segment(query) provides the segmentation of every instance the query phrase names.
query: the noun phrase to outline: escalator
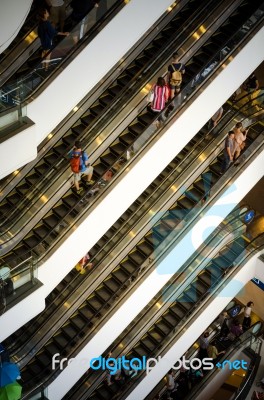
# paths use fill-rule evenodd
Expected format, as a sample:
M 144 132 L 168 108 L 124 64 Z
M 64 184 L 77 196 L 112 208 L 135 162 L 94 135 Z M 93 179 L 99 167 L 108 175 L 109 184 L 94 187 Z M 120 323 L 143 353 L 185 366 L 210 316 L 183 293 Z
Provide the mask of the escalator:
M 166 56 L 171 57 L 171 47 L 178 45 L 178 41 L 186 40 L 186 36 L 193 34 L 204 19 L 203 14 L 205 3 L 201 3 L 201 7 L 197 9 L 197 3 L 194 1 L 181 9 L 170 13 L 166 18 L 167 22 L 164 28 L 158 35 L 155 32 L 155 38 L 137 57 L 122 73 L 118 75 L 116 80 L 110 83 L 110 86 L 104 90 L 98 99 L 91 104 L 81 106 L 82 110 L 85 110 L 78 120 L 65 132 L 62 138 L 58 137 L 58 143 L 53 143 L 56 148 L 51 148 L 43 158 L 26 176 L 20 184 L 21 190 L 13 191 L 10 194 L 13 205 L 22 200 L 22 194 L 28 196 L 40 182 L 43 178 L 43 174 L 48 175 L 52 172 L 51 179 L 54 175 L 54 169 L 60 169 L 69 165 L 65 161 L 68 153 L 76 139 L 84 138 L 89 134 L 88 138 L 90 143 L 97 138 L 99 130 L 105 129 L 106 121 L 102 121 L 110 111 L 107 122 L 113 118 L 113 112 L 120 112 L 120 107 L 124 106 L 124 98 L 127 102 L 133 93 L 145 85 L 147 80 L 160 66 L 160 58 Z M 188 31 L 182 34 L 181 26 L 185 21 Z M 161 51 L 161 55 L 157 54 L 161 45 L 165 48 Z M 43 189 L 43 183 L 38 189 L 37 194 Z M 195 9 L 197 18 L 193 18 L 194 10 Z M 61 158 L 59 163 L 56 161 L 59 155 Z M 6 189 L 2 183 L 1 190 Z M 112 110 L 114 105 L 116 109 Z M 36 189 L 33 194 L 36 195 Z M 20 192 L 24 189 L 23 193 Z
M 81 203 L 84 199 L 86 195 L 92 196 L 96 190 L 101 194 L 100 188 L 101 178 L 105 172 L 115 165 L 124 163 L 124 153 L 126 154 L 127 150 L 152 121 L 154 119 L 145 108 L 140 114 L 138 118 L 131 123 L 129 127 L 122 131 L 119 139 L 115 139 L 110 148 L 93 164 L 95 168 L 95 176 L 97 180 L 95 187 L 87 191 L 81 200 L 77 195 L 70 190 L 65 193 L 61 200 L 54 205 L 52 210 L 48 211 L 44 218 L 33 227 L 33 231 L 26 236 L 23 241 L 10 252 L 2 257 L 11 267 L 13 262 L 19 262 L 29 255 L 29 250 L 39 257 L 43 251 L 43 247 L 39 245 L 40 241 L 46 250 L 59 236 L 58 231 L 62 222 L 66 225 L 72 222 L 74 218 L 78 215 L 77 208 L 82 209 Z M 235 25 L 232 16 L 229 22 L 224 24 L 224 28 L 220 27 L 209 41 L 211 46 L 211 53 L 217 46 L 217 49 L 221 48 L 224 44 L 222 40 L 224 36 L 222 29 L 228 29 L 229 32 Z M 54 153 L 46 156 L 46 160 L 50 156 L 54 164 L 54 159 L 58 157 L 60 144 L 54 148 L 57 150 L 57 157 Z M 14 197 L 13 208 L 17 202 L 20 202 L 21 196 L 16 193 Z M 244 16 L 245 6 L 248 12 L 249 4 L 243 3 L 242 10 Z M 242 23 L 238 8 L 235 13 L 237 19 L 237 12 Z M 8 214 L 8 208 L 4 208 L 4 212 Z M 3 206 L 10 206 L 6 201 Z M 208 50 L 208 43 L 204 46 Z M 192 77 L 196 75 L 192 69 L 193 73 Z M 191 61 L 194 63 L 194 56 Z M 23 186 L 20 188 L 23 193 Z M 198 52 L 201 54 L 201 48 Z M 35 175 L 31 178 L 34 180 Z M 191 64 L 188 68 L 191 69 Z
M 175 45 L 175 40 L 182 40 L 180 34 L 182 30 L 178 28 L 185 22 L 190 32 L 195 31 L 203 19 L 201 17 L 204 5 L 203 3 L 200 12 L 196 2 L 191 2 L 186 6 L 177 6 L 167 15 L 162 18 L 161 31 L 158 35 L 157 44 L 155 38 L 151 44 L 146 43 L 151 47 L 140 53 L 134 62 L 138 67 L 136 72 L 129 64 L 120 76 L 127 79 L 121 79 L 123 84 L 118 80 L 111 82 L 109 87 L 101 93 L 100 97 L 92 104 L 82 104 L 81 107 L 85 111 L 69 130 L 66 134 L 65 140 L 60 141 L 61 145 L 65 144 L 64 151 L 55 152 L 51 149 L 53 155 L 67 157 L 67 153 L 76 139 L 80 138 L 79 134 L 83 133 L 86 127 L 90 129 L 95 127 L 91 123 L 95 123 L 109 112 L 108 108 L 113 106 L 117 100 L 120 102 L 126 92 L 130 88 L 131 82 L 139 89 L 150 74 L 150 71 L 145 79 L 138 79 L 142 73 L 145 76 L 147 68 L 160 59 L 160 56 L 156 54 L 160 46 L 160 40 L 162 37 L 165 48 Z M 31 175 L 35 178 L 31 184 L 28 180 L 29 186 L 25 188 L 33 190 L 32 183 L 37 183 L 40 178 L 39 174 L 42 172 L 46 174 L 50 173 L 51 167 L 54 167 L 54 157 L 49 163 L 49 158 L 42 161 L 43 166 L 37 165 L 35 171 L 34 169 L 27 175 Z M 6 184 L 5 179 L 1 181 L 1 191 L 6 190 Z M 192 21 L 194 12 L 193 9 L 196 9 L 197 18 Z M 90 139 L 95 139 L 98 133 L 99 127 L 96 127 L 97 132 L 95 136 L 90 137 Z M 22 184 L 26 184 L 27 180 L 23 180 Z M 166 26 L 162 30 L 162 24 Z M 49 150 L 49 144 L 45 145 Z M 131 95 L 131 88 L 128 94 Z M 101 104 L 101 109 L 97 106 Z M 155 72 L 156 66 L 153 66 Z M 70 133 L 72 136 L 67 137 Z M 156 32 L 154 37 L 157 36 Z M 108 100 L 107 104 L 104 103 Z
M 87 27 L 87 31 L 84 30 L 84 34 L 81 40 L 78 39 L 78 43 L 76 46 L 76 41 L 78 37 L 78 32 L 81 28 L 81 23 L 77 24 L 72 21 L 69 16 L 65 21 L 65 28 L 71 31 L 69 37 L 65 38 L 59 36 L 55 37 L 56 45 L 53 49 L 49 72 L 45 71 L 41 61 L 40 42 L 37 38 L 37 32 L 36 15 L 33 16 L 32 27 L 31 31 L 26 37 L 22 38 L 22 44 L 14 43 L 14 48 L 11 54 L 6 54 L 6 58 L 2 60 L 2 68 L 3 70 L 1 80 L 1 88 L 0 111 L 5 111 L 33 96 L 33 94 L 39 86 L 44 84 L 58 68 L 62 66 L 62 62 L 69 62 L 69 59 L 79 52 L 82 46 L 88 44 L 95 36 L 126 4 L 123 0 L 112 0 L 109 10 L 103 1 L 101 5 L 103 11 L 101 14 L 99 6 L 95 20 L 92 24 L 87 23 L 84 27 Z M 29 49 L 23 42 L 30 43 Z M 91 12 L 84 18 L 89 18 Z M 21 38 L 17 40 L 21 41 Z
M 193 207 L 199 204 L 201 199 L 208 196 L 207 190 L 212 190 L 211 178 L 215 184 L 220 177 L 219 173 L 212 171 L 208 157 L 209 168 L 200 176 L 196 171 L 198 166 L 194 164 L 212 143 L 213 148 L 214 134 L 207 135 L 207 126 L 205 126 L 177 156 L 144 192 L 116 222 L 95 245 L 90 251 L 91 261 L 97 270 L 92 275 L 80 276 L 74 268 L 48 296 L 46 301 L 47 307 L 40 315 L 17 331 L 6 341 L 6 345 L 12 354 L 19 353 L 21 358 L 25 351 L 18 351 L 19 347 L 23 347 L 28 340 L 38 331 L 38 340 L 43 332 L 43 324 L 48 319 L 55 317 L 56 308 L 60 319 L 63 312 L 60 308 L 66 301 L 73 304 L 77 307 L 76 298 L 74 302 L 69 301 L 69 296 L 78 291 L 79 295 L 84 291 L 87 295 L 87 284 L 91 294 L 94 281 L 99 288 L 98 296 L 94 293 L 93 297 L 97 304 L 96 311 L 103 310 L 107 297 L 112 301 L 115 294 L 124 292 L 129 281 L 134 281 L 137 277 L 142 265 L 148 261 L 148 257 L 151 256 L 156 246 L 160 245 L 170 232 L 188 213 Z M 140 233 L 140 237 L 135 239 L 135 243 L 140 242 L 128 253 L 120 263 L 114 262 L 111 256 L 109 275 L 107 274 L 108 258 L 109 251 L 113 253 L 114 248 L 122 247 L 122 239 L 127 237 L 131 231 Z M 248 114 L 250 109 L 248 102 L 238 111 L 226 105 L 225 110 L 225 116 L 219 126 L 218 137 L 227 130 L 230 123 L 241 114 L 242 110 L 246 109 Z M 174 204 L 175 191 L 170 192 L 176 183 L 180 192 L 181 178 L 185 188 L 187 172 L 193 177 L 196 173 L 198 178 L 182 196 L 177 193 L 178 202 Z M 150 211 L 159 213 L 159 207 L 166 204 L 165 215 L 161 221 L 157 223 L 153 230 L 149 231 L 150 224 L 148 215 Z M 263 128 L 261 124 L 257 124 L 248 132 L 248 144 L 257 137 Z M 98 279 L 102 265 L 106 277 L 105 284 L 102 276 Z M 154 241 L 153 234 L 163 226 L 164 234 L 157 233 Z M 145 237 L 141 220 L 147 225 Z M 115 252 L 116 256 L 120 257 L 120 253 Z M 214 167 L 215 160 L 211 163 Z M 166 212 L 167 207 L 171 209 Z M 112 274 L 113 268 L 116 271 Z
M 188 324 L 192 324 L 202 305 L 208 302 L 216 288 L 224 287 L 227 278 L 236 268 L 233 263 L 252 246 L 250 242 L 244 235 L 240 235 L 226 244 L 219 242 L 218 254 L 209 261 L 197 268 L 197 262 L 195 257 L 189 265 L 192 272 L 188 277 L 188 282 L 183 281 L 181 285 L 177 285 L 180 279 L 181 273 L 173 278 L 169 285 L 156 296 L 140 315 L 111 346 L 112 357 L 117 358 L 124 354 L 127 359 L 139 358 L 138 359 L 153 357 L 157 359 L 159 355 L 166 353 L 165 349 L 171 347 L 177 340 L 177 335 L 186 330 Z M 80 380 L 64 399 L 118 399 L 125 399 L 145 376 L 145 371 L 138 371 L 138 375 L 127 381 L 115 381 L 109 387 L 105 379 L 105 372 L 89 372 Z M 213 246 L 209 246 L 210 252 Z
M 25 382 L 31 382 L 28 384 L 38 384 L 41 380 L 48 372 L 50 368 L 50 354 L 58 352 L 64 356 L 68 356 L 76 346 L 80 346 L 83 342 L 87 340 L 86 335 L 89 330 L 89 336 L 98 330 L 98 324 L 108 316 L 109 312 L 113 312 L 113 305 L 115 309 L 120 299 L 124 299 L 124 295 L 132 281 L 136 278 L 142 266 L 149 257 L 162 243 L 175 228 L 181 220 L 182 212 L 189 211 L 183 201 L 184 196 L 181 196 L 180 203 L 173 205 L 164 216 L 161 221 L 157 222 L 151 231 L 147 232 L 145 236 L 120 264 L 101 282 L 95 292 L 87 296 L 85 300 L 69 319 L 56 332 L 53 338 L 46 343 L 39 352 L 27 365 L 26 372 L 23 378 Z M 194 193 L 192 188 L 186 192 L 191 196 L 193 207 L 194 205 Z M 242 239 L 233 246 L 238 248 L 246 242 Z M 217 278 L 217 272 L 213 275 Z M 196 198 L 196 202 L 200 201 Z
M 92 326 L 94 321 L 96 324 L 96 319 L 101 319 L 103 310 L 98 309 L 94 320 L 92 319 L 96 306 L 99 306 L 98 299 L 92 294 L 85 302 L 59 330 L 55 332 L 53 336 L 31 360 L 22 370 L 23 387 L 25 392 L 30 388 L 32 389 L 35 385 L 38 385 L 44 378 L 45 382 L 50 373 L 57 375 L 57 371 L 51 371 L 51 359 L 54 353 L 59 353 L 64 357 L 69 357 L 69 351 L 72 355 L 72 350 L 76 347 L 77 343 L 84 339 L 88 332 L 91 333 L 97 325 Z M 235 231 L 240 232 L 244 229 L 243 218 L 242 216 L 237 216 L 237 210 L 230 217 L 230 223 L 234 228 Z M 121 286 L 121 281 L 118 286 L 113 286 L 113 281 L 109 280 L 109 288 L 115 289 Z M 225 233 L 221 238 L 222 243 L 224 242 L 224 238 L 229 236 L 229 233 Z M 118 270 L 113 272 L 113 277 L 119 277 Z M 121 292 L 116 292 L 120 300 L 121 298 Z M 108 310 L 107 303 L 106 305 L 106 310 Z M 103 291 L 99 293 L 103 295 Z

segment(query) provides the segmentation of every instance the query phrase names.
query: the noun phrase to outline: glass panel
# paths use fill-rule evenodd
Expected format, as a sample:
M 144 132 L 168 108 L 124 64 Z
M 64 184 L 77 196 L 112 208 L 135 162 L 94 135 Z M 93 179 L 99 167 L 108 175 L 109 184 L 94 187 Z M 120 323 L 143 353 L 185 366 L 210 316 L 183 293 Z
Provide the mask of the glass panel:
M 9 307 L 16 303 L 16 298 L 19 298 L 19 302 L 21 300 L 21 296 L 25 295 L 34 286 L 37 284 L 36 277 L 37 279 L 37 266 L 35 261 L 29 253 L 29 257 L 14 268 L 13 268 L 8 264 L 2 264 L 0 270 L 0 314 L 4 313 Z

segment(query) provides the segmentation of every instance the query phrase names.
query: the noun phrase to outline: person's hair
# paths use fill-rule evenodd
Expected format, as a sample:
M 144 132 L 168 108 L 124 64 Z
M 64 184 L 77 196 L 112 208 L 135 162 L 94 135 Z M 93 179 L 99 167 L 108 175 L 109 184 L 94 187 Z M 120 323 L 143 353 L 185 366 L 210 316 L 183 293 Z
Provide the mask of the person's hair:
M 249 301 L 247 304 L 247 307 L 252 307 L 250 306 L 254 305 L 253 301 Z
M 82 147 L 81 143 L 82 142 L 78 140 L 76 141 L 75 142 L 75 147 L 77 148 L 81 148 Z
M 209 337 L 209 332 L 208 331 L 204 332 L 204 335 L 202 335 L 206 338 Z
M 241 122 L 237 122 L 239 123 L 236 123 L 236 128 L 241 128 L 242 127 L 242 123 Z
M 178 59 L 179 58 L 179 54 L 176 52 L 177 53 L 173 53 L 172 58 L 174 59 Z
M 230 130 L 228 133 L 229 137 L 231 134 L 234 134 L 234 131 Z
M 192 366 L 195 367 L 199 365 L 199 361 L 197 360 L 196 360 L 192 362 Z
M 165 84 L 165 79 L 162 77 L 158 77 L 157 81 L 157 85 L 159 86 L 163 86 L 161 87 L 165 86 L 166 82 Z
M 44 17 L 47 11 L 47 9 L 43 8 L 38 11 L 38 16 L 40 19 L 44 19 Z

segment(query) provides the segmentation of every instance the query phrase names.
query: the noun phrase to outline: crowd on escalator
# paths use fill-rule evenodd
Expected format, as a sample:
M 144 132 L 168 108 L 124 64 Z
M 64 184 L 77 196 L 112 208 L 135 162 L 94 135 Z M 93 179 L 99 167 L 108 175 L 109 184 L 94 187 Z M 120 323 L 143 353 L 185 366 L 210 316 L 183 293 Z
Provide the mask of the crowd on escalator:
M 217 364 L 221 357 L 226 351 L 231 344 L 236 342 L 241 335 L 249 329 L 252 323 L 251 315 L 254 305 L 253 301 L 249 301 L 240 315 L 233 318 L 231 312 L 223 311 L 214 323 L 219 331 L 215 334 L 213 330 L 209 328 L 201 335 L 197 342 L 198 348 L 196 357 L 202 361 L 203 359 L 208 357 L 213 359 L 213 363 Z M 166 391 L 155 398 L 165 400 L 183 400 L 190 392 L 194 387 L 202 381 L 208 371 L 204 370 L 202 366 L 200 366 L 198 361 L 188 369 L 181 367 L 181 368 L 178 374 L 176 370 L 171 369 L 166 376 Z

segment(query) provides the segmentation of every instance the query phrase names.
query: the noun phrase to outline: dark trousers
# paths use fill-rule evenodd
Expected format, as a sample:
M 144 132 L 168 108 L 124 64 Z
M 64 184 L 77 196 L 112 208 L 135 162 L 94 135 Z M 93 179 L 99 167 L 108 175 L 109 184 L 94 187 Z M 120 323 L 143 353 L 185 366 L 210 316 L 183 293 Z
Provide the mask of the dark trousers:
M 225 150 L 223 154 L 224 156 L 222 164 L 221 171 L 223 174 L 229 167 L 231 163 L 229 156 Z

